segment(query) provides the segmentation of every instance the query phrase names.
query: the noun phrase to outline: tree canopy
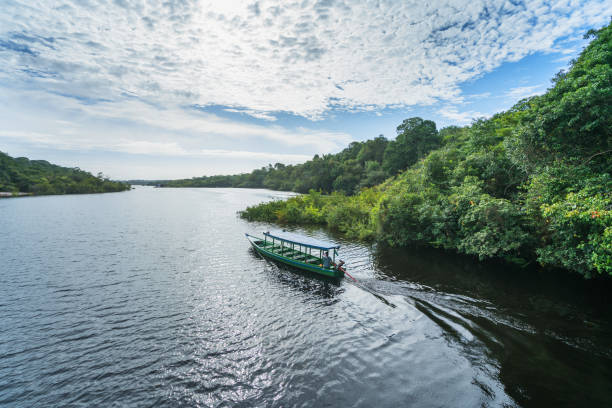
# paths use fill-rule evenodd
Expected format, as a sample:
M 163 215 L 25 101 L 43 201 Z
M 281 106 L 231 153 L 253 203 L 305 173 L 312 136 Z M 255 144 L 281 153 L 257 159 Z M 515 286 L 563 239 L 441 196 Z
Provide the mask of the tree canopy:
M 160 184 L 166 187 L 232 187 L 265 188 L 305 193 L 311 190 L 316 190 L 324 193 L 341 192 L 347 195 L 353 195 L 364 189 L 380 183 L 390 176 L 394 175 L 412 165 L 441 143 L 435 122 L 417 117 L 413 117 L 404 121 L 397 129 L 398 134 L 396 140 L 390 142 L 382 134 L 373 139 L 362 142 L 353 142 L 346 148 L 337 154 L 315 155 L 312 160 L 297 165 L 271 164 L 244 174 L 234 175 L 222 175 L 195 177 L 191 179 L 164 181 L 150 181 L 145 184 Z
M 560 72 L 553 80 L 552 86 L 545 94 L 520 101 L 513 107 L 488 119 L 480 119 L 465 127 L 451 127 L 436 131 L 435 123 L 417 118 L 406 119 L 398 128 L 398 139 L 386 144 L 382 161 L 367 161 L 361 174 L 353 167 L 331 195 L 323 196 L 317 192 L 247 208 L 240 215 L 246 219 L 286 223 L 310 223 L 323 224 L 357 238 L 372 239 L 394 246 L 428 245 L 486 259 L 499 258 L 524 265 L 534 262 L 546 267 L 566 269 L 588 277 L 598 274 L 612 275 L 612 29 L 609 24 L 600 30 L 587 33 L 592 40 L 567 71 Z M 355 174 L 372 183 L 350 181 Z M 375 173 L 390 177 L 381 183 Z M 353 196 L 344 195 L 353 184 Z M 349 167 L 353 158 L 341 162 Z M 346 148 L 347 153 L 358 147 Z
M 68 168 L 55 165 L 43 160 L 30 160 L 24 157 L 14 158 L 0 151 L 0 192 L 29 193 L 36 195 L 85 193 L 97 193 L 123 191 L 130 188 L 129 184 L 109 180 L 100 172 L 96 178 L 91 173 L 75 168 Z

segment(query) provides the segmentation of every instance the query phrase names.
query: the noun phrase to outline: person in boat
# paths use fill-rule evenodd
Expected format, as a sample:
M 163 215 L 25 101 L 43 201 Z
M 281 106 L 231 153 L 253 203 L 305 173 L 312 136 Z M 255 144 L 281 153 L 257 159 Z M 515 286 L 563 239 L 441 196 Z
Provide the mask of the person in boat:
M 325 268 L 330 268 L 330 267 L 332 264 L 332 260 L 330 256 L 328 251 L 325 251 L 322 258 L 323 266 Z
M 343 271 L 345 270 L 341 267 L 344 263 L 344 261 L 340 260 L 338 264 L 332 262 L 332 258 L 329 256 L 329 252 L 325 251 L 322 258 L 323 264 L 321 265 L 325 268 L 329 268 L 332 266 L 336 267 L 340 270 Z

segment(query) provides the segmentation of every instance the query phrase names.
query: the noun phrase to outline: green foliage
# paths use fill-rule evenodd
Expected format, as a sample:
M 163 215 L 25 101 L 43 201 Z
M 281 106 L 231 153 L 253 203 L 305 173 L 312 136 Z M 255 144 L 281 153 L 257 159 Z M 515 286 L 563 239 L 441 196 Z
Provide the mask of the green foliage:
M 502 198 L 496 198 L 484 192 L 480 180 L 467 178 L 461 186 L 456 187 L 450 197 L 452 218 L 457 220 L 457 229 L 453 245 L 460 252 L 477 256 L 481 259 L 499 257 L 511 261 L 521 262 L 525 261 L 521 250 L 531 245 L 533 240 L 522 212 L 514 203 Z
M 439 146 L 440 139 L 434 122 L 416 117 L 404 120 L 402 124 L 397 127 L 398 134 L 395 141 L 389 142 L 384 152 L 382 167 L 388 174 L 393 175 L 400 171 L 405 169 L 416 163 L 419 159 L 423 157 L 430 151 Z
M 362 164 L 368 162 L 373 162 L 382 163 L 385 150 L 387 146 L 388 142 L 386 138 L 382 134 L 375 138 L 376 139 L 365 141 L 360 148 L 356 158 Z
M 536 261 L 543 266 L 565 268 L 590 278 L 594 273 L 612 275 L 612 146 L 611 140 L 612 78 L 612 27 L 608 26 L 589 34 L 595 38 L 573 64 L 569 72 L 559 74 L 554 80 L 554 86 L 544 95 L 520 101 L 511 109 L 486 120 L 481 119 L 466 127 L 448 127 L 437 132 L 435 123 L 417 118 L 406 119 L 399 127 L 397 140 L 386 143 L 381 157 L 382 141 L 376 139 L 361 145 L 354 143 L 333 159 L 341 161 L 331 187 L 346 193 L 360 192 L 352 196 L 335 193 L 330 195 L 312 194 L 248 208 L 242 215 L 267 221 L 323 224 L 357 238 L 379 240 L 394 246 L 428 245 L 456 251 L 483 259 L 500 258 L 521 264 Z M 256 216 L 259 211 L 265 212 L 266 218 Z
M 515 163 L 530 172 L 537 171 L 538 167 L 560 160 L 581 163 L 592 161 L 591 165 L 603 171 L 610 171 L 608 155 L 612 154 L 612 70 L 612 30 L 609 24 L 600 30 L 588 32 L 594 39 L 573 63 L 569 72 L 560 72 L 554 79 L 554 86 L 546 94 L 522 102 L 524 117 L 508 142 Z
M 365 161 L 365 175 L 362 177 L 357 189 L 361 190 L 364 188 L 372 187 L 381 183 L 388 177 L 386 171 L 385 173 L 379 161 Z
M 542 220 L 540 227 L 541 244 L 537 249 L 538 260 L 541 264 L 561 267 L 578 272 L 588 277 L 594 272 L 612 274 L 612 179 L 609 174 L 601 174 L 589 173 L 583 168 L 569 176 L 570 169 L 561 169 L 555 168 L 533 178 L 530 185 L 528 200 L 529 207 L 536 219 Z M 571 177 L 579 180 L 573 183 L 566 182 Z M 563 180 L 559 175 L 566 176 Z
M 341 193 L 334 193 L 330 195 L 324 195 L 313 190 L 306 194 L 289 198 L 285 201 L 277 200 L 249 207 L 239 213 L 241 217 L 251 221 L 257 220 L 285 224 L 324 224 L 335 230 L 343 232 L 349 236 L 361 239 L 370 239 L 374 237 L 375 232 L 371 217 L 371 210 L 378 200 L 381 193 L 374 189 L 364 189 L 358 196 L 347 196 Z
M 359 195 L 351 197 L 347 197 L 337 196 L 324 207 L 326 224 L 331 228 L 345 233 L 351 237 L 365 240 L 374 239 L 376 232 L 375 218 L 373 215 L 372 210 L 379 202 L 381 195 L 379 190 L 375 189 L 363 189 Z
M 339 153 L 320 156 L 316 155 L 311 160 L 299 165 L 285 165 L 278 163 L 257 169 L 249 173 L 227 176 L 220 175 L 197 177 L 190 179 L 167 181 L 152 181 L 144 183 L 172 187 L 230 187 L 265 188 L 303 193 L 314 190 L 326 193 L 339 192 L 349 196 L 360 192 L 362 189 L 375 186 L 399 171 L 404 170 L 424 157 L 430 151 L 440 144 L 440 139 L 434 122 L 415 117 L 405 120 L 398 128 L 398 135 L 395 141 L 390 142 L 382 135 L 364 142 L 353 142 L 345 149 Z
M 130 189 L 130 184 L 111 181 L 101 173 L 96 177 L 77 168 L 67 168 L 51 164 L 43 160 L 29 160 L 23 157 L 13 158 L 4 153 L 0 152 L 0 191 L 30 193 L 36 195 L 87 193 L 97 193 L 122 191 Z
M 279 222 L 279 218 L 277 217 L 277 213 L 281 210 L 285 208 L 289 205 L 289 200 L 293 200 L 295 198 L 291 198 L 286 201 L 276 200 L 259 205 L 251 206 L 240 212 L 241 217 L 250 221 Z

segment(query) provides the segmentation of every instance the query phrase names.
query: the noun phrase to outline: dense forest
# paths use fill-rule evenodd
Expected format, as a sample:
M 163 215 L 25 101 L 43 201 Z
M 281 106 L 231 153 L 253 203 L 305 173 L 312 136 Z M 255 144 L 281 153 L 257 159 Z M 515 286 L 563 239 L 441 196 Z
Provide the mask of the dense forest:
M 450 250 L 484 259 L 500 258 L 523 265 L 536 262 L 543 266 L 570 270 L 588 277 L 601 274 L 612 275 L 612 85 L 612 27 L 586 33 L 592 40 L 570 67 L 553 78 L 552 85 L 545 94 L 520 101 L 513 107 L 488 119 L 480 119 L 465 127 L 448 127 L 438 131 L 434 122 L 416 118 L 405 120 L 397 129 L 399 134 L 394 142 L 380 138 L 361 143 L 354 143 L 339 154 L 324 156 L 298 166 L 273 166 L 225 180 L 232 185 L 240 180 L 241 185 L 283 189 L 309 193 L 282 201 L 275 201 L 248 208 L 240 214 L 246 219 L 285 223 L 323 224 L 357 238 L 378 240 L 393 246 L 427 245 Z M 192 180 L 194 184 L 212 182 L 213 178 Z
M 76 168 L 68 168 L 55 165 L 43 160 L 30 160 L 24 157 L 14 158 L 0 151 L 0 192 L 23 193 L 29 193 L 35 195 L 90 193 L 117 192 L 130 189 L 130 184 L 112 181 L 100 174 L 96 177 L 90 173 Z
M 232 187 L 263 188 L 304 193 L 314 190 L 325 193 L 338 192 L 348 195 L 359 193 L 363 188 L 372 187 L 412 165 L 421 157 L 430 151 L 440 146 L 441 136 L 436 129 L 436 123 L 418 118 L 410 118 L 399 126 L 396 140 L 389 141 L 381 135 L 375 139 L 362 142 L 354 142 L 338 154 L 315 155 L 313 159 L 302 164 L 294 165 L 275 164 L 243 174 L 206 176 L 189 179 L 166 181 L 150 181 L 146 183 L 165 187 Z
M 363 188 L 375 186 L 399 171 L 417 162 L 418 157 L 439 146 L 438 134 L 435 123 L 417 118 L 413 118 L 406 121 L 400 126 L 402 130 L 395 141 L 389 141 L 382 136 L 363 142 L 354 142 L 338 154 L 315 155 L 313 159 L 302 164 L 294 165 L 286 165 L 278 163 L 257 169 L 250 173 L 234 175 L 221 175 L 197 177 L 190 179 L 167 181 L 150 181 L 146 184 L 159 184 L 164 187 L 236 187 L 259 188 L 306 193 L 311 190 L 320 191 L 324 193 L 339 192 L 349 195 L 357 193 Z

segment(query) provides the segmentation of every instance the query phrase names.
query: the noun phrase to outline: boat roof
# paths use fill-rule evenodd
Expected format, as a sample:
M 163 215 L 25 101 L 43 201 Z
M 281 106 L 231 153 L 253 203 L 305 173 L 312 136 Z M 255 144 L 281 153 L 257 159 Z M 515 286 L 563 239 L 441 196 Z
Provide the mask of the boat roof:
M 322 250 L 336 249 L 340 248 L 340 245 L 320 240 L 310 237 L 304 236 L 297 234 L 289 232 L 283 231 L 264 232 L 264 235 L 273 238 L 288 242 Z

